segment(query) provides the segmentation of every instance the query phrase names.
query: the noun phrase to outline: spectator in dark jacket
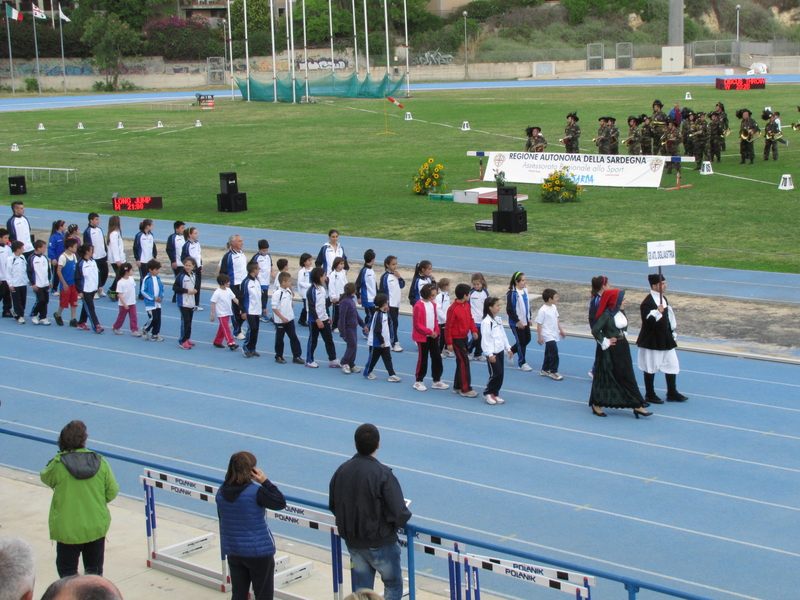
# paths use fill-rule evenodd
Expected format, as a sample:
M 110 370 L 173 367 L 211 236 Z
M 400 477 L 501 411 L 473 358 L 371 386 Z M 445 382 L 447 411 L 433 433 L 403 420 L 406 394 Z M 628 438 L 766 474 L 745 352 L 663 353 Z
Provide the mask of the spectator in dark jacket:
M 329 508 L 335 516 L 339 534 L 346 542 L 353 566 L 352 576 L 354 590 L 373 589 L 375 572 L 379 572 L 384 586 L 384 596 L 386 600 L 400 600 L 403 592 L 403 582 L 397 529 L 404 526 L 412 516 L 404 500 L 401 488 L 391 469 L 379 462 L 374 456 L 380 446 L 380 434 L 373 424 L 363 424 L 355 431 L 355 445 L 358 453 L 338 468 L 331 480 L 329 488 Z
M 246 600 L 252 582 L 256 600 L 273 600 L 275 543 L 265 519 L 265 509 L 280 510 L 286 508 L 286 502 L 280 490 L 268 480 L 265 474 L 256 467 L 257 462 L 253 453 L 243 451 L 232 454 L 224 482 L 216 494 L 222 552 L 227 556 L 232 586 L 232 600 Z

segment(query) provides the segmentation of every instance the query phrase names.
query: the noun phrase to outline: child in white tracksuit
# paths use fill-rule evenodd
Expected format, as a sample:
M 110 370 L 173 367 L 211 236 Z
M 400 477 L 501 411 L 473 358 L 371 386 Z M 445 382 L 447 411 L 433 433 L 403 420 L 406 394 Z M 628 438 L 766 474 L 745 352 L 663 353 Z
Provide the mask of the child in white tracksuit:
M 484 398 L 489 405 L 503 404 L 504 400 L 498 396 L 504 379 L 504 368 L 503 353 L 507 353 L 509 357 L 513 355 L 501 320 L 497 315 L 501 308 L 499 299 L 491 296 L 485 300 L 483 313 L 484 317 L 481 323 L 481 337 L 482 353 L 486 358 L 489 371 L 489 379 L 484 391 Z

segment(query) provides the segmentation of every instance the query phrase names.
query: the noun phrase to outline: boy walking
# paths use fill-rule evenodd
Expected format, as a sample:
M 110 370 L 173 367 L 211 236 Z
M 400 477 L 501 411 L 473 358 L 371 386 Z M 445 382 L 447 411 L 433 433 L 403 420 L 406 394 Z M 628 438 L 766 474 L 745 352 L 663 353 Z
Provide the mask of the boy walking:
M 218 330 L 213 342 L 213 345 L 218 348 L 224 348 L 223 342 L 224 340 L 231 351 L 235 350 L 239 347 L 235 342 L 232 335 L 230 327 L 230 318 L 233 313 L 232 303 L 238 303 L 234 293 L 229 289 L 230 277 L 224 274 L 218 274 L 217 281 L 219 287 L 213 294 L 211 300 L 211 310 L 210 321 L 214 322 L 215 316 L 219 316 L 219 325 Z
M 141 331 L 142 339 L 157 342 L 164 342 L 164 338 L 160 336 L 162 303 L 165 288 L 159 276 L 161 265 L 159 261 L 152 259 L 145 265 L 148 273 L 141 282 L 140 289 L 140 293 L 144 300 L 145 306 L 148 318 Z
M 244 358 L 256 357 L 261 356 L 256 350 L 260 324 L 260 319 L 262 314 L 261 293 L 261 286 L 258 279 L 260 268 L 257 262 L 250 262 L 247 266 L 248 275 L 242 284 L 242 289 L 244 300 L 244 313 L 246 317 L 248 325 L 248 330 L 242 347 Z
M 12 253 L 9 241 L 9 234 L 8 230 L 4 228 L 0 228 L 0 302 L 2 302 L 2 318 L 13 318 L 11 310 L 12 306 L 10 293 L 7 278 L 7 263 Z
M 291 288 L 291 275 L 288 271 L 288 263 L 283 267 L 287 269 L 282 271 L 277 275 L 278 288 L 273 292 L 272 301 L 273 321 L 276 327 L 275 348 L 275 361 L 280 364 L 285 364 L 284 351 L 284 337 L 288 335 L 293 358 L 292 362 L 296 364 L 304 364 L 305 360 L 301 357 L 302 348 L 296 332 L 293 304 L 293 292 Z
M 28 278 L 27 273 L 27 261 L 23 255 L 24 243 L 18 240 L 11 243 L 12 255 L 7 259 L 6 268 L 6 273 L 13 309 L 13 314 L 19 324 L 25 324 L 24 316 L 26 304 Z
M 454 352 L 456 364 L 453 391 L 464 397 L 473 398 L 479 394 L 471 388 L 471 375 L 469 361 L 469 352 L 468 337 L 471 332 L 473 337 L 477 337 L 477 328 L 475 324 L 469 302 L 470 286 L 466 284 L 458 284 L 455 290 L 456 300 L 447 311 L 445 335 L 447 350 Z
M 559 361 L 557 342 L 559 338 L 565 338 L 566 334 L 559 321 L 559 315 L 556 305 L 558 301 L 558 293 L 553 289 L 548 288 L 543 291 L 542 298 L 545 303 L 539 310 L 536 318 L 538 345 L 545 345 L 544 359 L 540 375 L 544 377 L 549 377 L 555 380 L 562 380 L 563 376 L 558 373 Z
M 57 275 L 61 285 L 61 290 L 59 298 L 59 309 L 53 316 L 58 326 L 63 326 L 64 322 L 61 314 L 65 308 L 70 308 L 70 326 L 77 327 L 76 313 L 78 297 L 78 293 L 75 284 L 75 275 L 78 259 L 76 252 L 78 245 L 78 240 L 74 238 L 69 238 L 65 240 L 65 251 L 59 256 L 57 264 Z
M 32 310 L 31 317 L 33 324 L 49 326 L 51 323 L 47 318 L 47 308 L 49 301 L 49 291 L 51 286 L 52 272 L 49 258 L 45 253 L 47 242 L 43 240 L 37 240 L 34 245 L 34 254 L 29 257 L 28 264 L 28 278 L 36 297 L 36 301 Z
M 368 335 L 369 357 L 367 365 L 364 371 L 364 377 L 371 380 L 377 379 L 376 375 L 372 372 L 379 359 L 382 358 L 389 375 L 388 382 L 400 382 L 401 378 L 397 376 L 393 368 L 391 353 L 391 321 L 388 314 L 389 310 L 388 299 L 385 294 L 379 293 L 374 296 L 375 311 L 371 321 Z

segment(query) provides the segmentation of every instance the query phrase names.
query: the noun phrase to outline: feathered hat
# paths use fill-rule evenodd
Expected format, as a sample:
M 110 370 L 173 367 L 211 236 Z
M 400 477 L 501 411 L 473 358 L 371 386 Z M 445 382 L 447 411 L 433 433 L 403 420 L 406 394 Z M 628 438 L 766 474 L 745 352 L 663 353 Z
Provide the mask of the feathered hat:
M 741 119 L 745 118 L 743 116 L 744 112 L 746 112 L 750 115 L 752 115 L 752 113 L 749 109 L 745 108 L 741 109 L 738 109 L 735 114 L 737 119 Z
M 537 132 L 541 132 L 541 128 L 537 126 L 529 126 L 525 131 L 527 136 L 531 137 L 534 135 L 533 130 L 535 129 L 539 131 Z
M 761 116 L 762 120 L 767 121 L 769 120 L 773 113 L 770 111 L 766 109 L 764 109 Z
M 579 118 L 576 111 L 573 111 L 566 116 L 567 119 L 572 118 L 575 123 L 576 121 L 576 124 L 579 120 Z
M 722 112 L 725 112 L 725 108 L 723 103 L 721 102 L 717 102 L 716 106 L 720 108 Z
M 629 123 L 633 120 L 638 127 L 643 121 L 643 119 L 639 116 L 632 115 L 628 117 L 627 122 Z
M 652 105 L 654 106 L 657 105 L 662 108 L 663 108 L 664 105 L 663 104 L 660 100 L 656 99 L 653 103 Z

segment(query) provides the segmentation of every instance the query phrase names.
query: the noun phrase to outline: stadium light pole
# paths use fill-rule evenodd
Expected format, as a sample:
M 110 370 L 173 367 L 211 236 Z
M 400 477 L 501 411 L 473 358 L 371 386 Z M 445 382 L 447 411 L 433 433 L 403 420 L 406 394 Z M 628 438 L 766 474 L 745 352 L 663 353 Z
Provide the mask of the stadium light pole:
M 468 63 L 467 30 L 467 18 L 468 14 L 467 11 L 463 11 L 464 25 L 465 50 L 465 80 L 469 78 L 468 69 Z
M 235 97 L 234 88 L 234 69 L 232 49 L 232 28 L 230 8 L 231 0 L 227 0 L 227 9 L 228 41 L 228 51 L 230 59 L 230 69 L 231 91 L 231 98 L 233 101 Z
M 736 7 L 736 41 L 739 42 L 740 38 L 740 15 L 741 5 L 737 4 Z

